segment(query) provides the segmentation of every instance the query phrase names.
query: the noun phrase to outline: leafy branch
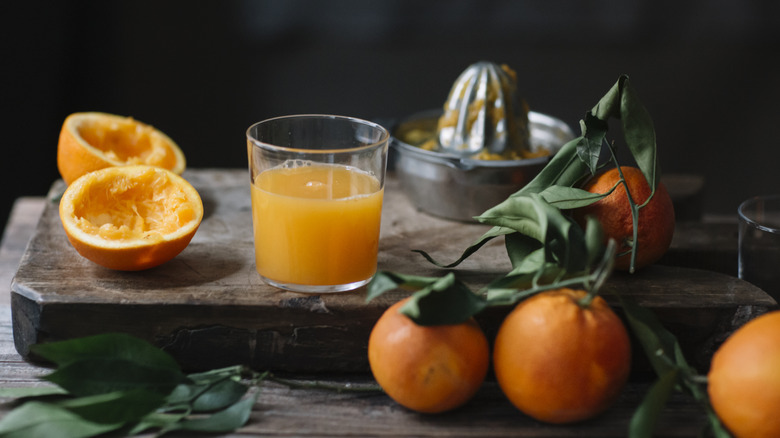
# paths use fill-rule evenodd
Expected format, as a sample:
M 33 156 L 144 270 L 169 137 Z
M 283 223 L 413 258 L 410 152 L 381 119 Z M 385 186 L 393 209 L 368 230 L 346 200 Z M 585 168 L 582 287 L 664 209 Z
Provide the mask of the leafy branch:
M 34 345 L 31 351 L 41 358 L 54 364 L 57 369 L 41 378 L 57 385 L 43 390 L 39 388 L 14 388 L 10 391 L 0 390 L 0 394 L 19 398 L 21 403 L 0 421 L 0 436 L 46 437 L 51 436 L 94 436 L 111 432 L 132 435 L 154 429 L 160 435 L 177 430 L 208 432 L 227 432 L 240 428 L 247 420 L 259 392 L 250 390 L 251 386 L 242 382 L 242 378 L 258 376 L 242 367 L 232 367 L 195 374 L 185 375 L 171 356 L 147 342 L 125 334 L 110 333 L 65 341 Z
M 475 218 L 478 222 L 495 226 L 464 251 L 460 258 L 445 267 L 455 267 L 489 241 L 498 236 L 517 233 L 536 238 L 542 244 L 550 244 L 555 242 L 540 240 L 528 223 L 517 218 L 534 217 L 527 198 L 538 195 L 554 209 L 565 210 L 583 207 L 599 201 L 611 193 L 594 194 L 577 187 L 601 168 L 610 164 L 620 169 L 614 146 L 607 142 L 608 123 L 611 118 L 620 119 L 625 141 L 629 151 L 651 187 L 651 193 L 646 202 L 653 198 L 660 176 L 657 166 L 656 138 L 652 120 L 630 84 L 628 76 L 622 75 L 611 89 L 586 115 L 580 123 L 582 135 L 565 144 L 534 179 L 504 201 Z M 633 271 L 637 248 L 638 210 L 642 207 L 635 204 L 629 195 L 634 223 L 634 234 L 631 267 Z M 513 262 L 528 255 L 523 253 L 515 253 L 510 243 L 506 243 L 508 255 Z M 571 247 L 576 248 L 579 243 L 576 236 L 570 236 Z M 603 162 L 602 154 L 605 144 L 610 153 Z M 550 219 L 561 221 L 559 214 L 551 213 Z M 630 193 L 621 172 L 620 181 Z
M 437 320 L 452 322 L 467 319 L 502 297 L 520 294 L 527 296 L 539 290 L 578 283 L 595 293 L 597 284 L 586 281 L 591 270 L 603 265 L 605 250 L 603 231 L 596 220 L 588 217 L 584 231 L 565 211 L 583 207 L 599 201 L 623 184 L 629 196 L 634 224 L 634 234 L 631 265 L 633 269 L 637 247 L 638 212 L 642 206 L 635 203 L 621 172 L 618 184 L 606 193 L 591 193 L 577 187 L 608 164 L 620 168 L 614 146 L 607 142 L 608 122 L 613 118 L 620 120 L 628 149 L 651 187 L 650 200 L 655 192 L 659 177 L 654 129 L 650 116 L 640 102 L 626 75 L 622 75 L 604 97 L 588 112 L 580 123 L 582 135 L 564 144 L 533 180 L 503 201 L 475 218 L 479 222 L 493 227 L 464 250 L 458 259 L 448 264 L 441 263 L 422 250 L 415 250 L 432 263 L 443 268 L 455 268 L 494 238 L 502 237 L 512 268 L 505 276 L 494 281 L 475 298 L 463 292 L 464 286 L 449 277 L 436 281 L 395 275 L 399 285 L 418 290 L 402 311 L 419 322 L 430 324 Z M 434 291 L 443 290 L 449 287 L 454 291 L 448 299 L 438 304 L 448 307 L 431 307 L 429 313 L 420 308 Z M 377 275 L 369 286 L 368 301 L 395 283 L 386 275 Z M 610 152 L 605 160 L 601 155 L 605 147 Z M 492 302 L 481 296 L 489 296 Z
M 614 241 L 610 241 L 603 253 L 602 258 L 594 268 L 585 270 L 559 278 L 560 270 L 552 264 L 547 266 L 547 275 L 536 272 L 521 273 L 504 277 L 490 284 L 477 293 L 472 292 L 470 288 L 451 272 L 442 277 L 429 277 L 399 274 L 385 271 L 379 271 L 367 288 L 367 302 L 390 290 L 401 288 L 414 291 L 412 298 L 400 310 L 418 324 L 424 326 L 454 324 L 462 322 L 489 307 L 512 305 L 529 296 L 543 291 L 567 287 L 583 287 L 594 292 L 598 291 L 610 274 L 615 252 Z
M 592 219 L 588 220 L 584 231 L 562 211 L 583 207 L 599 201 L 622 185 L 627 193 L 633 220 L 630 271 L 634 271 L 638 242 L 637 236 L 639 212 L 654 196 L 660 177 L 657 164 L 656 139 L 652 121 L 630 84 L 627 76 L 622 75 L 605 96 L 588 112 L 580 123 L 582 135 L 565 144 L 535 178 L 504 201 L 474 219 L 492 227 L 473 243 L 452 263 L 442 264 L 423 251 L 415 250 L 432 263 L 443 268 L 454 268 L 494 238 L 502 237 L 513 269 L 475 294 L 451 272 L 440 279 L 380 272 L 369 285 L 367 301 L 391 289 L 401 287 L 416 291 L 400 311 L 421 325 L 450 324 L 464 321 L 492 305 L 511 305 L 533 294 L 549 289 L 581 285 L 593 297 L 610 274 L 617 244 L 611 240 L 604 249 L 602 228 Z M 651 436 L 654 425 L 673 390 L 686 391 L 705 407 L 711 431 L 719 438 L 730 437 L 710 407 L 703 380 L 687 363 L 675 337 L 658 322 L 652 312 L 637 305 L 627 297 L 618 296 L 632 329 L 636 334 L 659 377 L 632 418 L 629 434 L 632 438 Z M 613 118 L 620 120 L 625 142 L 631 155 L 651 188 L 651 194 L 643 204 L 637 204 L 630 191 L 620 167 L 614 145 L 607 142 L 608 121 Z M 616 167 L 621 178 L 607 193 L 593 193 L 577 188 L 588 178 L 608 165 Z M 601 157 L 605 148 L 609 153 L 605 160 Z
M 725 429 L 710 405 L 706 389 L 706 376 L 701 376 L 687 363 L 679 343 L 675 336 L 666 330 L 651 311 L 640 306 L 633 300 L 628 297 L 618 295 L 622 307 L 633 332 L 639 340 L 658 378 L 646 395 L 643 401 L 632 417 L 629 428 L 629 436 L 633 438 L 652 438 L 654 426 L 672 392 L 676 390 L 688 393 L 705 408 L 709 429 L 715 438 L 730 438 L 731 436 Z
M 125 334 L 109 333 L 99 335 L 32 346 L 33 353 L 55 365 L 56 369 L 41 378 L 57 386 L 30 388 L 0 388 L 0 397 L 13 397 L 18 405 L 0 421 L 0 437 L 86 437 L 107 434 L 135 435 L 153 431 L 157 437 L 175 431 L 207 433 L 228 433 L 241 427 L 248 421 L 263 381 L 270 380 L 295 388 L 326 389 L 340 391 L 377 391 L 376 387 L 355 387 L 322 383 L 306 384 L 279 378 L 268 372 L 256 372 L 243 366 L 234 366 L 185 375 L 171 356 L 145 341 Z

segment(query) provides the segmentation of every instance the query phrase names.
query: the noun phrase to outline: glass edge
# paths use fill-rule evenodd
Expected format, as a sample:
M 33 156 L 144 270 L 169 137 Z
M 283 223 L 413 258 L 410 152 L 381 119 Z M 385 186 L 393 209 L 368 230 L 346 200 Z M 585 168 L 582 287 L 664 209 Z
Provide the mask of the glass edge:
M 375 149 L 384 147 L 388 147 L 390 140 L 390 132 L 387 128 L 375 122 L 368 120 L 350 116 L 346 116 L 325 114 L 299 114 L 293 115 L 278 116 L 266 119 L 254 123 L 248 127 L 245 133 L 248 142 L 255 146 L 273 150 L 297 153 L 306 153 L 318 155 L 322 155 L 338 153 L 353 153 L 357 151 Z M 350 148 L 332 149 L 305 149 L 285 147 L 263 142 L 254 138 L 250 133 L 253 127 L 261 124 L 284 119 L 292 119 L 295 118 L 324 118 L 337 119 L 356 122 L 379 129 L 382 133 L 382 139 L 367 145 Z
M 760 200 L 771 200 L 780 202 L 780 194 L 775 195 L 759 195 L 748 198 L 741 202 L 737 208 L 738 218 L 753 227 L 762 231 L 768 232 L 776 234 L 780 234 L 780 228 L 765 225 L 754 219 L 748 216 L 744 210 L 747 206 Z

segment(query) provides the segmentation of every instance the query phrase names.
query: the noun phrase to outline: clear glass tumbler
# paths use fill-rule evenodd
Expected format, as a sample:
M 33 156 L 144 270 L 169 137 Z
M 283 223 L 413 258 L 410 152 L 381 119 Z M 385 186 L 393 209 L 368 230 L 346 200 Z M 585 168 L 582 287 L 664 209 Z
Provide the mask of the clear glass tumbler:
M 339 292 L 355 289 L 369 282 L 376 272 L 380 225 L 389 138 L 388 130 L 375 123 L 350 117 L 327 115 L 293 115 L 261 121 L 248 128 L 247 134 L 256 263 L 257 271 L 266 283 L 287 290 L 309 293 Z
M 739 225 L 739 240 L 738 277 L 757 286 L 773 297 L 775 301 L 780 302 L 780 195 L 767 195 L 754 197 L 746 200 L 738 207 Z

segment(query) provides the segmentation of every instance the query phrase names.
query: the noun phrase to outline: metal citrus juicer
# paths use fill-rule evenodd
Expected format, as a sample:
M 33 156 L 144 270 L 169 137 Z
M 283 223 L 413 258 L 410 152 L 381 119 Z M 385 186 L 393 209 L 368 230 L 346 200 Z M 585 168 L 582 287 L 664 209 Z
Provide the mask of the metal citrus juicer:
M 483 61 L 472 64 L 454 82 L 443 108 L 415 113 L 403 119 L 392 131 L 393 136 L 392 147 L 396 154 L 395 171 L 399 178 L 402 189 L 415 208 L 441 218 L 475 223 L 474 217 L 502 201 L 536 176 L 560 147 L 575 136 L 563 121 L 547 115 L 528 110 L 518 97 L 515 73 L 508 67 Z
M 471 65 L 463 71 L 454 83 L 444 106 L 444 112 L 439 119 L 437 129 L 438 151 L 478 159 L 518 159 L 527 157 L 529 150 L 528 107 L 517 98 L 517 81 L 515 72 L 505 65 L 500 65 L 486 61 L 481 61 Z

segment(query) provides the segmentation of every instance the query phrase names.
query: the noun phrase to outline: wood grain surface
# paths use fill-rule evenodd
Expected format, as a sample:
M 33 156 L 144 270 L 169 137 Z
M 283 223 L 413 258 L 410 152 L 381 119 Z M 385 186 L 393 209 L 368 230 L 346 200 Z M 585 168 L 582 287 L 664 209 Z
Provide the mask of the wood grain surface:
M 543 424 L 520 413 L 507 401 L 494 381 L 488 380 L 472 400 L 460 409 L 437 415 L 425 415 L 416 413 L 399 406 L 382 392 L 369 389 L 375 385 L 370 375 L 360 374 L 319 375 L 315 376 L 283 374 L 296 386 L 272 382 L 262 382 L 259 396 L 247 425 L 232 433 L 218 435 L 227 438 L 268 437 L 421 437 L 557 437 L 600 438 L 625 437 L 631 416 L 649 388 L 649 384 L 633 382 L 627 385 L 616 404 L 604 414 L 586 422 L 564 426 Z M 0 388 L 49 386 L 39 378 L 52 371 L 24 361 L 16 351 L 12 340 L 10 307 L 0 305 Z M 706 421 L 703 409 L 688 396 L 677 393 L 672 396 L 658 423 L 655 437 L 696 437 Z M 0 397 L 0 419 L 16 406 L 10 400 Z M 349 387 L 354 391 L 336 391 L 332 389 L 316 389 L 318 386 Z M 152 437 L 150 433 L 141 437 Z
M 603 415 L 582 423 L 560 426 L 539 423 L 514 410 L 493 381 L 489 379 L 473 400 L 464 407 L 442 415 L 426 416 L 404 409 L 380 392 L 339 392 L 314 388 L 302 389 L 271 382 L 264 383 L 248 424 L 236 432 L 222 435 L 226 437 L 316 437 L 339 436 L 384 437 L 395 436 L 446 437 L 624 437 L 632 414 L 649 388 L 648 380 L 630 381 L 616 404 Z M 774 305 L 762 292 L 751 289 L 745 294 L 745 285 L 726 274 L 734 267 L 727 261 L 736 258 L 736 228 L 734 223 L 699 223 L 679 223 L 672 248 L 665 259 L 671 267 L 659 266 L 639 277 L 625 279 L 615 276 L 608 287 L 632 286 L 642 290 L 643 299 L 656 302 L 656 312 L 664 309 L 671 314 L 666 321 L 681 324 L 673 330 L 679 335 L 687 331 L 686 325 L 714 325 L 696 320 L 713 318 L 720 321 L 720 332 L 724 333 L 762 308 Z M 28 273 L 17 277 L 13 296 L 33 303 L 36 313 L 45 323 L 50 316 L 42 313 L 51 302 L 76 301 L 71 297 L 55 293 L 23 295 L 16 287 L 39 284 L 26 277 L 41 272 L 42 284 L 57 283 L 55 274 L 42 274 L 50 267 L 31 265 L 36 259 L 43 260 L 35 251 L 47 251 L 40 239 L 53 239 L 60 231 L 53 226 L 59 225 L 49 212 L 40 217 L 41 210 L 51 210 L 52 201 L 35 198 L 16 201 L 0 250 L 0 276 L 8 287 L 18 265 L 24 266 Z M 0 388 L 49 385 L 38 378 L 50 370 L 26 361 L 17 351 L 13 336 L 18 328 L 12 326 L 12 309 L 5 304 L 0 306 Z M 94 306 L 94 316 L 104 311 L 105 302 L 114 302 L 121 318 L 121 305 L 144 290 L 135 290 L 124 296 L 108 287 L 123 283 L 110 275 L 67 252 L 73 249 L 60 247 L 61 253 L 51 252 L 45 257 L 56 260 L 66 259 L 79 275 L 90 275 L 78 281 L 84 288 L 81 296 L 88 296 L 95 286 L 109 296 L 98 302 L 69 303 L 76 310 Z M 691 397 L 675 392 L 662 413 L 654 437 L 697 437 L 705 424 L 705 412 Z M 374 382 L 367 373 L 287 373 L 281 374 L 305 387 L 323 383 L 356 387 L 370 386 Z M 426 228 L 424 221 L 438 222 L 430 218 L 411 216 L 397 219 L 396 226 Z M 101 330 L 88 321 L 62 315 L 63 324 L 56 329 L 67 330 L 67 324 L 84 325 L 82 329 Z M 151 313 L 141 315 L 132 329 L 148 326 L 157 327 L 164 325 Z M 194 176 L 207 183 L 213 174 L 224 183 L 224 172 L 196 171 Z M 293 294 L 265 292 L 278 300 L 308 297 Z M 687 279 L 659 280 L 655 277 L 676 271 Z M 16 406 L 0 398 L 0 418 Z M 60 266 L 58 272 L 66 282 L 76 277 Z M 196 289 L 221 282 L 216 280 L 199 282 L 191 281 Z M 165 288 L 152 286 L 163 297 L 167 297 Z M 246 276 L 254 275 L 245 265 L 252 262 L 242 261 Z M 151 273 L 158 278 L 174 278 L 170 274 Z M 696 267 L 704 272 L 682 269 L 679 265 Z M 166 266 L 157 269 L 166 272 L 178 269 Z M 692 308 L 679 303 L 693 299 Z M 731 316 L 718 317 L 713 308 Z M 403 208 L 403 198 L 397 195 L 396 202 Z M 25 252 L 30 234 L 35 237 Z M 426 248 L 411 242 L 406 247 Z M 130 276 L 125 282 L 132 285 L 134 276 Z M 705 295 L 692 297 L 692 290 Z M 111 312 L 101 320 L 111 321 Z M 404 234 L 398 231 L 398 241 L 402 241 Z M 185 322 L 187 326 L 196 325 L 194 321 Z M 188 290 L 192 297 L 201 295 Z M 502 254 L 498 246 L 495 256 Z M 41 221 L 34 232 L 39 216 Z
M 23 256 L 11 288 L 15 345 L 25 359 L 31 344 L 110 331 L 124 331 L 149 340 L 173 354 L 186 369 L 198 370 L 244 362 L 255 368 L 303 372 L 350 372 L 367 370 L 366 347 L 369 331 L 384 309 L 407 293 L 395 290 L 367 304 L 364 289 L 338 294 L 307 295 L 282 291 L 264 284 L 255 272 L 248 177 L 243 170 L 189 170 L 184 175 L 199 190 L 205 206 L 205 219 L 189 247 L 173 260 L 157 268 L 139 272 L 122 272 L 107 270 L 79 256 L 66 240 L 58 215 L 56 198 L 64 187 L 60 181 L 53 186 L 37 228 Z M 655 311 L 702 363 L 707 364 L 713 347 L 740 322 L 775 304 L 759 289 L 726 274 L 685 267 L 657 265 L 633 275 L 614 275 L 607 284 L 606 297 L 617 307 L 609 292 L 621 292 Z M 379 269 L 410 274 L 439 276 L 445 273 L 411 250 L 423 249 L 441 261 L 452 261 L 486 230 L 486 226 L 442 220 L 416 211 L 401 193 L 396 180 L 390 176 L 387 184 L 380 243 Z M 510 269 L 501 240 L 497 238 L 457 268 L 457 275 L 475 290 Z M 491 309 L 477 318 L 491 337 L 508 309 Z

